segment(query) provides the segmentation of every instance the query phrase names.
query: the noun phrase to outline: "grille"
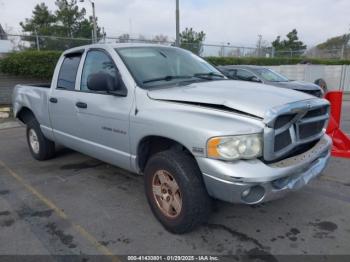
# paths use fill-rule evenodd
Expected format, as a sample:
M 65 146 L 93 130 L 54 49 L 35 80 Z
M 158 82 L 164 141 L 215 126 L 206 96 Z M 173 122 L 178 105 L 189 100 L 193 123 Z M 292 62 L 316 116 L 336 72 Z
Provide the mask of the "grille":
M 304 117 L 305 118 L 311 118 L 321 116 L 327 114 L 327 109 L 328 111 L 327 107 L 322 107 L 314 110 L 310 110 Z
M 312 91 L 308 90 L 297 90 L 303 92 L 307 94 L 315 96 L 321 98 L 323 94 L 321 90 L 310 90 Z
M 288 130 L 276 136 L 275 139 L 274 149 L 275 151 L 279 151 L 291 144 L 292 142 L 289 129 Z
M 309 145 L 318 140 L 322 137 L 324 133 L 323 130 L 329 118 L 329 105 L 323 100 L 319 99 L 315 99 L 307 102 L 300 102 L 294 106 L 289 104 L 290 108 L 284 108 L 279 111 L 274 111 L 275 115 L 272 116 L 265 129 L 264 140 L 265 138 L 264 147 L 264 161 L 273 161 L 277 159 L 280 159 L 290 154 L 296 150 L 296 148 L 301 148 L 306 150 L 310 149 Z
M 315 122 L 307 124 L 301 125 L 299 127 L 299 135 L 300 139 L 307 139 L 322 132 L 323 129 L 325 125 L 325 121 L 318 121 L 320 122 Z
M 274 128 L 277 129 L 278 129 L 284 126 L 293 120 L 297 115 L 298 114 L 288 114 L 286 115 L 282 115 L 278 117 L 277 118 L 275 122 Z

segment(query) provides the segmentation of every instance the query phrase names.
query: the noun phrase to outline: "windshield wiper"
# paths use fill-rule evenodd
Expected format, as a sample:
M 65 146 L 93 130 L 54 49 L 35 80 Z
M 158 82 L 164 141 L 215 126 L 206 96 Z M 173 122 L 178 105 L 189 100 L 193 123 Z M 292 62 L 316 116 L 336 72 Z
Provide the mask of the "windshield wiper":
M 210 80 L 214 79 L 211 77 L 216 77 L 225 78 L 225 76 L 221 74 L 213 72 L 209 72 L 207 73 L 200 73 L 194 74 L 194 77 L 202 78 L 206 79 L 210 79 Z
M 189 79 L 194 77 L 192 76 L 169 76 L 171 75 L 163 77 L 151 79 L 143 81 L 143 84 L 152 83 L 152 82 L 165 81 L 171 81 L 177 79 Z

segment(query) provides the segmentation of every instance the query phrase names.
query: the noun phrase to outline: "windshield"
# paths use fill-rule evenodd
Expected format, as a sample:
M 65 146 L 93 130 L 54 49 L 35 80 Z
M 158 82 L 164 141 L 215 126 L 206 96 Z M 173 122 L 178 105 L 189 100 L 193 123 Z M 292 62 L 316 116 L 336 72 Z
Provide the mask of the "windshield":
M 139 86 L 147 89 L 153 87 L 167 84 L 174 85 L 187 81 L 207 81 L 225 79 L 225 78 L 219 71 L 204 60 L 190 52 L 182 49 L 167 47 L 149 46 L 151 47 L 135 47 L 117 48 L 116 51 L 119 54 L 133 76 Z
M 282 75 L 270 69 L 262 68 L 264 69 L 256 69 L 255 72 L 262 78 L 267 81 L 274 82 L 288 82 L 289 80 L 289 79 Z

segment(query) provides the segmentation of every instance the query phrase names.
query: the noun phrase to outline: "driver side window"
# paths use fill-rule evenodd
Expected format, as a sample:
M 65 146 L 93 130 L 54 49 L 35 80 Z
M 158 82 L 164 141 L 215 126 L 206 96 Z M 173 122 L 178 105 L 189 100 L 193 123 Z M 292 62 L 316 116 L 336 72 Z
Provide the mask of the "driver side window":
M 83 91 L 87 92 L 91 92 L 88 87 L 87 83 L 90 76 L 94 74 L 101 73 L 106 73 L 110 75 L 114 78 L 116 77 L 118 71 L 114 64 L 114 63 L 111 59 L 105 52 L 97 50 L 93 50 L 88 52 L 85 60 L 82 74 L 81 85 L 80 90 Z
M 256 77 L 254 74 L 246 70 L 238 69 L 236 75 L 237 79 L 244 81 L 252 81 L 253 78 Z

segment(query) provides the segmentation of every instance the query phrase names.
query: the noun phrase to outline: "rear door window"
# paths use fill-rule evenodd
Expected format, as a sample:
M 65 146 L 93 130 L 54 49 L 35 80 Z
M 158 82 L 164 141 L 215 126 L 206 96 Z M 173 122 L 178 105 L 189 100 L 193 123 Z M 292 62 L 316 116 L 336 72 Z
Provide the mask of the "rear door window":
M 76 54 L 72 55 L 69 55 L 65 57 L 63 62 L 59 73 L 57 87 L 58 89 L 71 90 L 75 90 L 75 85 L 77 74 L 77 73 L 81 58 L 81 54 Z

